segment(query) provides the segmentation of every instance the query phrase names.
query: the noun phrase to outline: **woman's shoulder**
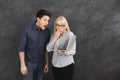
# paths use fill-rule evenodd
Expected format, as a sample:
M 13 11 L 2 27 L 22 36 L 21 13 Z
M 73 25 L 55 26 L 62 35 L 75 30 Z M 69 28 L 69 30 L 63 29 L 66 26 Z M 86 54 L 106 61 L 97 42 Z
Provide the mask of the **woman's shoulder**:
M 69 31 L 70 32 L 65 32 L 66 35 L 70 36 L 72 36 L 70 35 L 75 36 L 73 32 Z
M 70 38 L 74 38 L 75 40 L 76 37 L 73 32 L 69 31 L 71 32 L 66 32 L 66 37 Z

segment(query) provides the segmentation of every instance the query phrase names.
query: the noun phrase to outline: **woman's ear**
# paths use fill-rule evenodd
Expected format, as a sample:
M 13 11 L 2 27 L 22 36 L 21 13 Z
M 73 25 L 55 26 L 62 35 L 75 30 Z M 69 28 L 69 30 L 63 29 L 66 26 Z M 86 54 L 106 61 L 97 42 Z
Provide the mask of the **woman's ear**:
M 67 31 L 67 27 L 66 30 L 64 31 Z
M 57 32 L 57 29 L 56 30 Z

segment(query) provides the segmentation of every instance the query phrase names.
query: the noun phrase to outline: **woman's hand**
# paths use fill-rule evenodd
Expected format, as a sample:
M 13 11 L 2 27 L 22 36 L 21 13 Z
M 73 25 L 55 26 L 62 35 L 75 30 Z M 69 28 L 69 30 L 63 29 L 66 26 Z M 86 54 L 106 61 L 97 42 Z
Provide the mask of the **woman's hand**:
M 57 30 L 54 34 L 53 40 L 56 42 L 58 38 L 59 38 L 62 33 L 62 32 L 58 30 L 58 32 Z
M 67 51 L 65 50 L 57 50 L 57 53 L 63 54 L 67 54 Z

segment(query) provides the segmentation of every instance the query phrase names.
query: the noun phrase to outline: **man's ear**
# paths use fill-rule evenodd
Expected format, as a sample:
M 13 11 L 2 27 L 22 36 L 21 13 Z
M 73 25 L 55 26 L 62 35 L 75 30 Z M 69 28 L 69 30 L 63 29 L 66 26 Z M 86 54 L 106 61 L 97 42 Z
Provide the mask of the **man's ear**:
M 37 21 L 41 20 L 39 19 L 41 18 L 37 17 Z

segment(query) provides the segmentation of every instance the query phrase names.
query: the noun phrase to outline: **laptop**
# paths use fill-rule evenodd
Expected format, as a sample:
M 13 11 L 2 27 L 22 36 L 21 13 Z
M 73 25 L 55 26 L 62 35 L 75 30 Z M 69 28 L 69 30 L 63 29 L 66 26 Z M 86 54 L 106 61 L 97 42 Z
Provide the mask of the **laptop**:
M 65 39 L 67 40 L 62 41 L 62 44 L 59 45 L 57 49 L 58 50 L 67 50 L 68 51 L 72 49 L 75 41 L 76 40 L 76 36 L 72 35 L 74 36 L 70 36 L 72 37 Z M 55 50 L 54 49 L 54 51 L 55 51 Z

